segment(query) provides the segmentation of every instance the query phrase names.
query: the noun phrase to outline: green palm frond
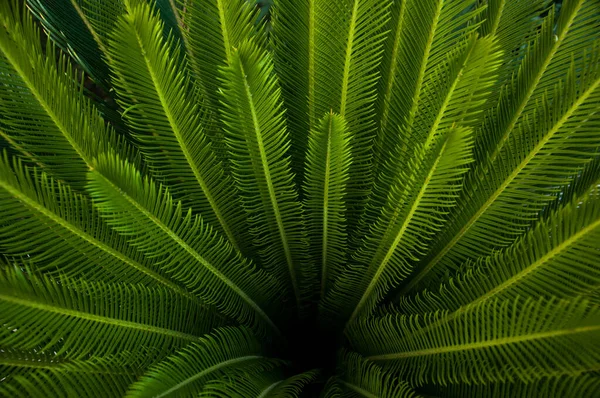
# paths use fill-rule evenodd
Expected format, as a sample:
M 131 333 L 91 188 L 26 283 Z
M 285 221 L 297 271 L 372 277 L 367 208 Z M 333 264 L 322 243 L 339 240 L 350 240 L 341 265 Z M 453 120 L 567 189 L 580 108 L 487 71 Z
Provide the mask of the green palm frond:
M 246 373 L 260 373 L 274 368 L 279 361 L 271 359 L 264 355 L 259 341 L 248 331 L 242 328 L 223 328 L 215 330 L 212 334 L 202 338 L 199 342 L 193 343 L 151 368 L 135 383 L 131 386 L 127 397 L 149 397 L 186 396 L 198 390 L 206 383 L 226 375 L 242 375 Z
M 154 264 L 146 259 L 137 252 L 103 222 L 89 200 L 83 196 L 73 193 L 69 187 L 56 182 L 44 174 L 23 168 L 19 161 L 15 161 L 12 168 L 5 154 L 0 162 L 0 213 L 2 220 L 0 227 L 0 245 L 4 254 L 12 258 L 21 258 L 33 261 L 33 270 L 47 274 L 83 277 L 90 280 L 121 281 L 166 287 L 182 296 L 198 301 L 187 289 L 171 280 Z
M 292 142 L 291 149 L 292 167 L 296 177 L 297 184 L 303 184 L 304 165 L 309 143 L 309 133 L 316 125 L 316 121 L 318 117 L 315 113 L 316 63 L 317 31 L 320 27 L 320 19 L 324 14 L 320 11 L 322 1 L 316 0 L 301 1 L 291 0 L 275 0 L 272 11 L 273 43 L 273 50 L 276 70 L 281 82 L 282 95 L 287 111 L 287 120 Z
M 0 395 L 14 397 L 40 397 L 69 395 L 74 396 L 99 397 L 119 397 L 124 395 L 129 385 L 135 381 L 137 375 L 134 368 L 119 365 L 118 361 L 114 361 L 100 359 L 86 360 L 74 360 L 58 362 L 46 356 L 35 353 L 11 351 L 0 356 L 0 368 L 3 373 L 7 372 L 11 375 L 0 383 Z
M 577 375 L 597 368 L 600 358 L 600 313 L 598 307 L 592 306 L 585 300 L 559 301 L 555 299 L 517 299 L 503 301 L 495 300 L 461 309 L 448 318 L 446 311 L 430 313 L 423 316 L 409 316 L 394 314 L 372 319 L 363 319 L 350 327 L 349 333 L 353 346 L 370 361 L 374 361 L 399 374 L 414 385 L 422 385 L 427 382 L 445 385 L 449 383 L 485 384 L 491 382 L 511 382 L 520 380 L 528 384 L 543 377 L 563 375 Z
M 375 141 L 374 150 L 376 173 L 384 160 L 388 151 L 394 150 L 397 143 L 396 136 L 402 131 L 410 133 L 419 108 L 426 108 L 428 99 L 423 92 L 429 81 L 433 86 L 440 84 L 430 72 L 440 69 L 446 62 L 448 50 L 455 48 L 471 33 L 476 29 L 476 25 L 467 23 L 480 14 L 479 10 L 473 9 L 474 1 L 470 0 L 447 1 L 443 0 L 426 1 L 408 0 L 400 2 L 395 2 L 391 8 L 391 19 L 388 25 L 390 30 L 386 44 L 380 69 L 382 78 L 379 83 L 379 95 L 376 109 L 379 122 L 377 137 Z
M 310 371 L 286 378 L 280 370 L 262 373 L 257 375 L 248 375 L 245 377 L 234 377 L 225 381 L 215 381 L 206 385 L 200 396 L 205 397 L 233 398 L 242 397 L 273 398 L 293 398 L 298 396 L 301 392 L 304 386 L 310 383 L 317 377 L 319 372 L 315 370 Z
M 415 259 L 425 249 L 425 245 L 442 226 L 444 221 L 443 216 L 455 203 L 455 199 L 461 188 L 462 176 L 467 170 L 466 166 L 471 160 L 471 130 L 464 128 L 451 130 L 446 137 L 441 137 L 437 145 L 431 150 L 423 146 L 416 152 L 411 169 L 405 171 L 407 175 L 394 188 L 382 213 L 354 257 L 349 267 L 338 277 L 324 303 L 328 316 L 340 318 L 350 325 L 360 314 L 367 313 L 377 305 L 389 290 L 397 285 L 411 273 L 411 259 Z
M 103 58 L 106 54 L 106 48 L 82 9 L 83 1 L 69 0 L 27 0 L 28 6 L 52 39 L 64 52 L 69 54 L 84 70 L 96 82 L 104 87 L 109 87 L 109 70 L 106 62 Z M 102 6 L 110 9 L 111 4 Z
M 600 92 L 600 71 L 599 52 L 597 47 L 592 53 L 588 53 L 578 62 L 571 62 L 566 78 L 545 94 L 538 102 L 534 113 L 513 132 L 496 157 L 485 171 L 475 169 L 474 180 L 468 179 L 470 188 L 463 198 L 462 205 L 451 222 L 446 232 L 432 247 L 431 253 L 421 266 L 421 271 L 402 292 L 406 292 L 415 287 L 425 277 L 434 279 L 448 268 L 452 269 L 469 257 L 487 255 L 494 249 L 507 246 L 523 233 L 545 206 L 556 198 L 555 193 L 571 182 L 573 178 L 589 160 L 597 155 L 597 143 L 600 137 L 597 127 Z M 527 200 L 527 206 L 514 206 L 522 200 Z
M 385 371 L 375 364 L 367 361 L 359 355 L 352 352 L 343 354 L 343 367 L 339 370 L 340 374 L 336 380 L 340 387 L 341 392 L 340 397 L 364 397 L 371 398 L 375 397 L 386 398 L 408 398 L 417 396 L 407 382 L 401 380 L 389 373 Z
M 550 377 L 531 383 L 493 383 L 486 385 L 453 385 L 440 389 L 440 397 L 465 397 L 469 396 L 485 398 L 502 397 L 527 398 L 568 397 L 593 397 L 600 388 L 600 378 L 592 372 L 580 376 Z
M 184 21 L 188 28 L 187 35 L 189 62 L 194 68 L 195 77 L 204 87 L 204 93 L 209 101 L 209 105 L 213 110 L 220 109 L 220 103 L 221 99 L 219 95 L 220 86 L 219 82 L 220 76 L 219 69 L 224 66 L 231 65 L 235 49 L 252 36 L 255 31 L 254 22 L 256 14 L 245 0 L 197 0 L 191 1 L 177 0 L 180 4 L 184 4 L 185 8 L 183 15 Z
M 343 117 L 330 113 L 321 119 L 319 126 L 310 132 L 309 139 L 309 145 L 306 162 L 305 205 L 307 228 L 310 239 L 313 260 L 315 264 L 319 264 L 321 269 L 321 282 L 320 297 L 324 296 L 328 284 L 341 272 L 346 261 L 347 241 L 345 201 L 346 187 L 349 176 L 348 172 L 351 161 L 351 151 L 347 126 Z
M 233 183 L 229 177 L 224 175 L 222 165 L 216 158 L 206 133 L 207 123 L 206 118 L 193 99 L 185 93 L 191 93 L 189 78 L 179 72 L 184 68 L 176 51 L 170 51 L 173 44 L 172 37 L 165 42 L 162 38 L 163 27 L 161 21 L 146 4 L 134 8 L 118 22 L 110 43 L 111 65 L 116 76 L 114 83 L 125 114 L 124 118 L 133 131 L 139 147 L 156 178 L 169 184 L 171 194 L 202 215 L 205 221 L 224 234 L 232 245 L 238 250 L 248 247 L 249 239 L 244 228 L 239 228 L 245 221 Z
M 64 278 L 54 278 L 28 276 L 19 271 L 2 271 L 0 282 L 1 286 L 0 303 L 3 328 L 0 333 L 0 345 L 23 350 L 35 350 L 42 353 L 47 352 L 69 359 L 85 359 L 91 356 L 100 358 L 127 352 L 137 360 L 136 355 L 147 355 L 148 361 L 163 357 L 173 349 L 199 340 L 200 336 L 218 325 L 213 314 L 199 307 L 189 300 L 183 299 L 162 288 L 148 288 L 142 285 L 126 284 L 112 284 Z M 146 352 L 146 347 L 152 347 L 151 352 Z
M 483 258 L 469 270 L 451 279 L 434 292 L 424 291 L 414 301 L 404 297 L 403 309 L 409 313 L 422 313 L 440 310 L 456 310 L 463 305 L 481 303 L 494 298 L 506 299 L 526 295 L 568 298 L 580 295 L 600 288 L 600 271 L 597 265 L 597 258 L 600 247 L 600 198 L 595 181 L 593 193 L 575 199 L 572 203 L 563 207 L 509 248 L 497 254 Z
M 62 55 L 57 59 L 55 47 L 49 42 L 44 52 L 39 38 L 40 32 L 29 13 L 25 13 L 17 6 L 11 8 L 11 2 L 3 2 L 0 6 L 0 17 L 2 24 L 0 31 L 0 101 L 1 109 L 0 134 L 19 144 L 19 148 L 29 154 L 49 172 L 58 178 L 63 179 L 78 188 L 82 187 L 85 181 L 85 173 L 94 153 L 105 149 L 110 138 L 113 134 L 91 102 L 83 97 L 73 68 Z M 56 157 L 55 153 L 61 153 L 60 159 Z
M 390 0 L 345 0 L 337 2 L 325 2 L 315 11 L 319 17 L 316 23 L 316 60 L 314 105 L 309 103 L 309 115 L 318 117 L 332 110 L 344 117 L 352 134 L 351 145 L 352 162 L 349 171 L 355 178 L 349 180 L 346 199 L 349 227 L 351 231 L 356 224 L 372 182 L 371 167 L 371 148 L 376 126 L 374 107 L 378 77 L 377 68 L 381 60 L 385 31 L 383 27 L 389 18 Z M 314 127 L 315 119 L 310 126 Z
M 106 155 L 97 158 L 93 171 L 89 173 L 88 190 L 103 218 L 145 256 L 159 263 L 162 271 L 172 279 L 182 284 L 205 302 L 215 306 L 224 313 L 262 332 L 266 329 L 279 334 L 277 327 L 269 314 L 278 315 L 282 308 L 279 298 L 283 290 L 277 282 L 262 270 L 258 270 L 234 249 L 198 215 L 194 215 L 191 210 L 184 211 L 180 202 L 175 203 L 164 186 L 156 184 L 148 178 L 143 178 L 132 165 L 116 156 Z
M 228 150 L 232 160 L 233 172 L 251 227 L 254 245 L 258 248 L 263 265 L 280 280 L 289 280 L 298 308 L 306 305 L 305 300 L 312 295 L 314 273 L 312 264 L 308 263 L 306 236 L 298 195 L 294 185 L 288 156 L 289 140 L 280 99 L 280 91 L 273 69 L 271 56 L 258 48 L 253 41 L 243 43 L 233 54 L 231 65 L 222 70 L 223 93 L 222 100 L 224 105 L 223 114 Z
M 496 104 L 501 85 L 518 69 L 529 45 L 543 21 L 542 15 L 549 10 L 551 1 L 545 0 L 516 0 L 512 1 L 500 0 L 478 0 L 477 6 L 483 8 L 482 13 L 478 15 L 479 31 L 483 36 L 494 36 L 503 54 L 503 67 L 499 69 L 499 76 L 496 89 L 491 93 L 492 103 Z
M 0 0 L 0 397 L 212 397 L 216 398 L 483 397 L 596 398 L 600 383 L 600 0 Z

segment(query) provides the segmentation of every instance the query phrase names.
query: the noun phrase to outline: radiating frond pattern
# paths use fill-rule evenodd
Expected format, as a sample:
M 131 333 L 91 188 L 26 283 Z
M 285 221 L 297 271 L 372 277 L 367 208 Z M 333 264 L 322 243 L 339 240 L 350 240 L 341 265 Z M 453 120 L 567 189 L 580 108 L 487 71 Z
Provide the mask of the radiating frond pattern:
M 0 11 L 0 397 L 402 398 L 406 397 L 597 398 L 600 387 L 600 0 L 1 0 Z

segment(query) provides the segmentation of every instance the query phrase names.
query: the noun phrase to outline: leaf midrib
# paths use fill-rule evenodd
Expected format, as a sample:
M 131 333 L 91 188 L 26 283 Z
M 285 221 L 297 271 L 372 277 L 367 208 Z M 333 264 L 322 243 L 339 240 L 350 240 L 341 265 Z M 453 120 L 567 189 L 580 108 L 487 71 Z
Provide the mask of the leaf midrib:
M 136 322 L 122 320 L 105 316 L 92 314 L 67 308 L 54 304 L 50 304 L 46 302 L 41 302 L 32 298 L 24 298 L 23 294 L 18 297 L 15 295 L 8 295 L 0 293 L 0 300 L 14 304 L 31 308 L 47 312 L 110 325 L 131 329 L 154 333 L 190 341 L 197 341 L 201 338 L 182 332 L 178 332 L 173 330 Z
M 333 121 L 333 115 L 330 115 L 327 136 L 326 150 L 325 169 L 325 174 L 323 188 L 323 219 L 322 252 L 322 266 L 321 289 L 321 297 L 324 297 L 328 274 L 328 269 L 327 265 L 329 262 L 327 254 L 328 254 L 328 224 L 329 208 L 328 210 L 329 202 L 329 181 L 330 177 L 331 145 Z
M 245 302 L 249 306 L 279 335 L 281 334 L 276 326 L 270 318 L 255 301 L 240 288 L 236 284 L 214 267 L 196 251 L 167 226 L 133 198 L 122 190 L 102 174 L 97 174 L 114 190 L 137 210 L 160 229 L 172 240 L 183 249 L 211 273 L 227 286 Z
M 362 388 L 356 385 L 349 382 L 343 380 L 339 380 L 343 385 L 367 398 L 379 398 L 377 395 L 373 394 Z
M 10 185 L 3 183 L 2 185 L 7 192 L 32 209 L 58 225 L 92 245 L 107 253 L 111 256 L 145 274 L 179 294 L 194 301 L 202 307 L 206 307 L 205 303 L 200 302 L 197 298 L 174 283 L 163 277 L 120 252 L 115 250 L 109 246 L 88 234 L 66 220 L 60 217 L 29 197 Z
M 238 62 L 244 87 L 244 93 L 248 102 L 249 110 L 251 114 L 254 132 L 261 159 L 261 165 L 267 186 L 270 199 L 277 225 L 285 256 L 296 301 L 299 309 L 301 301 L 296 273 L 287 236 L 280 211 L 272 179 L 262 135 L 262 131 L 255 108 L 253 96 L 246 78 L 246 73 L 240 58 Z
M 388 120 L 391 103 L 390 104 L 391 99 L 392 89 L 394 87 L 396 80 L 396 72 L 399 63 L 398 54 L 401 42 L 402 32 L 403 34 L 404 16 L 407 6 L 408 1 L 404 1 L 399 4 L 400 9 L 399 14 L 398 21 L 395 32 L 393 48 L 391 58 L 390 68 L 388 74 L 389 78 L 383 96 L 383 108 L 381 118 L 381 131 L 386 131 Z
M 340 102 L 340 114 L 343 118 L 345 116 L 349 82 L 350 76 L 350 68 L 352 60 L 354 39 L 358 15 L 358 6 L 359 0 L 355 0 L 352 13 L 348 34 L 348 39 L 347 41 L 343 75 L 342 82 Z
M 425 275 L 428 271 L 436 265 L 452 248 L 470 229 L 485 212 L 535 156 L 556 133 L 562 126 L 596 89 L 600 83 L 600 79 L 597 79 L 595 83 L 591 85 L 556 123 L 552 129 L 544 136 L 532 150 L 513 171 L 500 186 L 459 231 L 454 237 L 411 281 L 399 294 L 404 294 L 411 290 Z
M 160 83 L 152 64 L 147 56 L 147 53 L 138 31 L 134 26 L 134 31 L 136 35 L 136 39 L 140 48 L 142 56 L 162 107 L 167 118 L 172 131 L 187 162 L 203 192 L 205 197 L 218 221 L 230 242 L 235 249 L 239 251 L 239 246 L 235 237 L 223 216 L 216 202 L 210 189 L 206 183 L 200 171 L 195 163 L 191 154 L 188 149 L 182 133 L 176 119 L 171 110 Z
M 378 281 L 401 241 L 413 217 L 416 212 L 434 174 L 449 142 L 446 140 L 441 148 L 439 153 L 419 191 L 404 221 L 395 238 L 383 259 L 377 268 L 376 272 L 351 316 L 346 324 L 347 328 L 359 314 L 366 301 L 370 296 Z
M 0 49 L 20 77 L 38 102 L 42 107 L 55 125 L 66 139 L 67 141 L 87 166 L 91 167 L 91 159 L 89 159 L 81 147 L 75 141 L 56 113 L 54 113 L 48 102 L 44 98 L 13 56 L 11 51 L 6 48 L 0 39 Z
M 582 333 L 588 333 L 600 331 L 600 325 L 555 330 L 546 332 L 540 332 L 527 335 L 514 336 L 501 338 L 480 342 L 452 345 L 447 346 L 414 351 L 376 355 L 369 356 L 367 359 L 376 361 L 395 360 L 420 356 L 426 356 L 440 354 L 474 350 L 526 342 Z
M 244 362 L 250 361 L 258 359 L 263 359 L 264 357 L 256 355 L 250 355 L 227 360 L 219 363 L 208 368 L 190 377 L 179 383 L 167 390 L 161 393 L 154 396 L 156 398 L 164 397 L 182 388 L 188 384 L 193 382 L 213 372 L 226 367 Z

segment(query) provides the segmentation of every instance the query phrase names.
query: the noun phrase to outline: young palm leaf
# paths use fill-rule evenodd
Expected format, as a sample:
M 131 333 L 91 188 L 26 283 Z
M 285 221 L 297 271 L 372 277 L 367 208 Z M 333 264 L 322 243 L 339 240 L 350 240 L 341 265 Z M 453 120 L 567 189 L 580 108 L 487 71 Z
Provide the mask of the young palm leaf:
M 351 151 L 347 126 L 343 117 L 331 113 L 322 118 L 318 127 L 311 131 L 309 138 L 309 148 L 306 161 L 305 205 L 307 225 L 313 262 L 321 267 L 321 280 L 320 297 L 324 296 L 328 283 L 334 280 L 342 271 L 346 261 L 347 241 L 345 200 L 346 186 L 349 175 L 348 171 L 351 161 Z
M 406 171 L 406 176 L 401 176 L 389 197 L 385 208 L 357 253 L 350 266 L 337 278 L 330 294 L 326 296 L 323 305 L 328 317 L 336 317 L 344 321 L 347 325 L 356 320 L 359 315 L 369 312 L 380 302 L 386 293 L 404 279 L 411 271 L 410 259 L 414 259 L 424 249 L 424 245 L 443 225 L 443 216 L 448 209 L 453 206 L 457 193 L 461 188 L 462 176 L 466 171 L 466 165 L 471 161 L 471 130 L 460 128 L 449 131 L 448 137 L 442 137 L 437 145 L 430 151 L 423 147 L 416 152 L 411 169 Z
M 222 113 L 225 126 L 227 147 L 232 160 L 233 176 L 237 184 L 250 222 L 254 245 L 258 248 L 263 265 L 280 280 L 288 280 L 297 305 L 299 309 L 306 305 L 306 300 L 313 295 L 315 273 L 312 266 L 308 261 L 306 238 L 301 207 L 294 184 L 288 154 L 289 140 L 280 99 L 280 89 L 273 71 L 273 63 L 270 55 L 262 50 L 252 41 L 246 41 L 234 52 L 230 67 L 223 68 L 221 80 L 223 84 L 222 97 L 224 108 Z
M 151 170 L 158 180 L 169 184 L 171 194 L 202 215 L 204 220 L 226 236 L 230 243 L 238 250 L 247 249 L 249 240 L 241 226 L 245 221 L 232 180 L 223 173 L 222 165 L 217 159 L 206 134 L 207 120 L 193 99 L 188 77 L 180 72 L 184 67 L 177 50 L 173 50 L 173 35 L 166 41 L 162 38 L 163 27 L 161 21 L 146 4 L 132 8 L 118 23 L 110 42 L 111 63 L 115 76 L 114 83 L 122 106 L 125 110 L 124 119 L 132 129 L 137 142 Z
M 97 208 L 108 223 L 142 253 L 160 264 L 160 268 L 174 280 L 184 285 L 205 302 L 215 306 L 225 314 L 231 316 L 263 333 L 267 329 L 279 335 L 279 330 L 269 314 L 279 314 L 281 306 L 279 300 L 282 290 L 278 283 L 262 270 L 258 270 L 235 250 L 198 215 L 194 215 L 191 210 L 184 211 L 180 202 L 175 203 L 166 189 L 147 178 L 143 178 L 133 166 L 117 156 L 103 155 L 96 160 L 94 170 L 89 173 L 88 190 Z

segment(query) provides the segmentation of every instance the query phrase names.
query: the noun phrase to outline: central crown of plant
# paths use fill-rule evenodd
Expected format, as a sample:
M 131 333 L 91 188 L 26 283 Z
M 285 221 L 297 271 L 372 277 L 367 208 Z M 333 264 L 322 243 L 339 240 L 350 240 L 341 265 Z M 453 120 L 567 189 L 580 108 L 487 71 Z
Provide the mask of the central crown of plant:
M 592 397 L 600 391 L 600 0 L 565 0 L 560 8 L 545 0 L 277 0 L 265 19 L 243 0 L 54 0 L 0 1 L 0 139 L 5 150 L 0 163 L 0 396 L 19 396 L 332 397 L 487 396 Z

